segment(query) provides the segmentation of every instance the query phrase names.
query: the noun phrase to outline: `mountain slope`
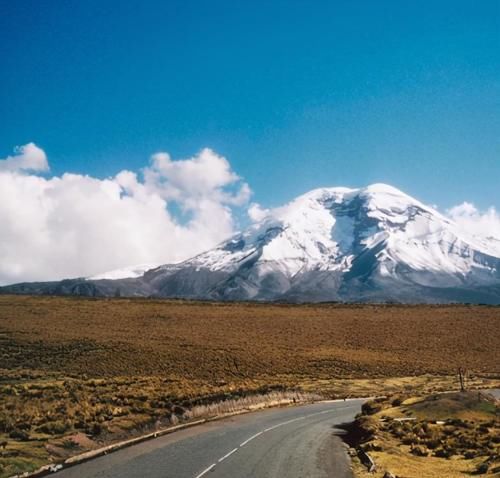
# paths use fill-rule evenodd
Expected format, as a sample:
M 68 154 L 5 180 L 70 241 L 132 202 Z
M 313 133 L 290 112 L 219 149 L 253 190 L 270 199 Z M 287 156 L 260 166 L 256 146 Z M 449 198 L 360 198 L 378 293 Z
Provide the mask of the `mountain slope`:
M 376 184 L 363 189 L 329 188 L 314 190 L 273 211 L 263 220 L 211 250 L 179 264 L 162 266 L 148 271 L 139 277 L 119 280 L 75 280 L 65 293 L 83 293 L 88 289 L 90 295 L 146 295 L 227 300 L 348 301 L 443 302 L 469 302 L 500 303 L 500 249 L 498 240 L 468 236 L 461 233 L 453 222 L 436 211 L 391 186 Z M 53 291 L 57 285 L 38 285 L 37 292 Z M 9 289 L 20 291 L 19 285 Z

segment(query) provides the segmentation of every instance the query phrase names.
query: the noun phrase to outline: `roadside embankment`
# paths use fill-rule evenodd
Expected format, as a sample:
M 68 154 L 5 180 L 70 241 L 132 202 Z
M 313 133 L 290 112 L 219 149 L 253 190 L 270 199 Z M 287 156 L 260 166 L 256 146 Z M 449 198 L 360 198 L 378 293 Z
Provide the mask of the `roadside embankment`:
M 432 478 L 439 476 L 450 478 L 466 477 L 472 475 L 496 476 L 500 475 L 500 437 L 499 402 L 486 391 L 473 390 L 416 396 L 392 396 L 375 399 L 364 404 L 361 413 L 352 424 L 346 427 L 345 441 L 350 445 L 356 478 L 384 478 L 392 477 L 419 478 Z

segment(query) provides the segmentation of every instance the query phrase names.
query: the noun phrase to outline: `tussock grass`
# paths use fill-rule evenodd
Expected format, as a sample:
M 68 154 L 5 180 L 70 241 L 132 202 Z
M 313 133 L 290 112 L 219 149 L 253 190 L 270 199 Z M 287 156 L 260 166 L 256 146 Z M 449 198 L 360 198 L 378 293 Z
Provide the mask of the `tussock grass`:
M 474 391 L 467 391 L 414 397 L 400 402 L 392 397 L 369 402 L 363 408 L 363 414 L 357 418 L 355 426 L 351 434 L 355 439 L 352 444 L 358 445 L 373 457 L 377 465 L 377 473 L 368 474 L 359 461 L 355 461 L 356 476 L 361 477 L 369 476 L 381 478 L 387 470 L 396 475 L 411 478 L 429 478 L 437 476 L 456 477 L 464 477 L 476 474 L 482 474 L 498 476 L 500 469 L 500 432 L 499 405 L 494 399 L 485 394 Z M 415 418 L 411 421 L 399 421 L 400 418 Z
M 231 399 L 203 405 L 196 405 L 191 409 L 186 411 L 185 416 L 189 418 L 208 417 L 216 416 L 243 411 L 255 410 L 267 407 L 293 404 L 296 403 L 303 403 L 316 400 L 323 398 L 322 395 L 306 393 L 295 391 L 274 391 L 266 394 L 255 394 L 235 399 Z

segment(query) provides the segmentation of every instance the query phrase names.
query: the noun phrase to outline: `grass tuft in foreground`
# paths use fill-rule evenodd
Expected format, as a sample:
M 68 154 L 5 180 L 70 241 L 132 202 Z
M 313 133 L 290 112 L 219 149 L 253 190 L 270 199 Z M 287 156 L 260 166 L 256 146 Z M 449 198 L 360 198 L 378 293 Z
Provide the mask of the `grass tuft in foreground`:
M 500 472 L 500 410 L 498 402 L 486 393 L 475 391 L 466 391 L 407 398 L 394 396 L 377 399 L 364 404 L 362 413 L 349 429 L 347 440 L 350 444 L 367 453 L 374 459 L 377 471 L 369 473 L 357 458 L 354 462 L 356 476 L 378 478 L 390 473 L 394 476 L 407 478 L 464 477 L 476 474 L 498 476 Z

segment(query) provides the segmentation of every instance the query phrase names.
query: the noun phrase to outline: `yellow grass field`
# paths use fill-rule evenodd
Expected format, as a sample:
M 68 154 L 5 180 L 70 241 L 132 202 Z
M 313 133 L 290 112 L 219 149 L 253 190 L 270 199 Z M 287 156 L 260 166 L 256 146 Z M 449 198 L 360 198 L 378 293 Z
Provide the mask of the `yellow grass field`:
M 288 305 L 207 303 L 137 299 L 96 299 L 0 296 L 0 339 L 3 369 L 14 369 L 18 367 L 101 377 L 138 374 L 206 380 L 212 382 L 235 379 L 286 376 L 300 378 L 362 377 L 415 375 L 427 373 L 453 374 L 459 365 L 478 373 L 499 373 L 500 307 L 448 306 Z

